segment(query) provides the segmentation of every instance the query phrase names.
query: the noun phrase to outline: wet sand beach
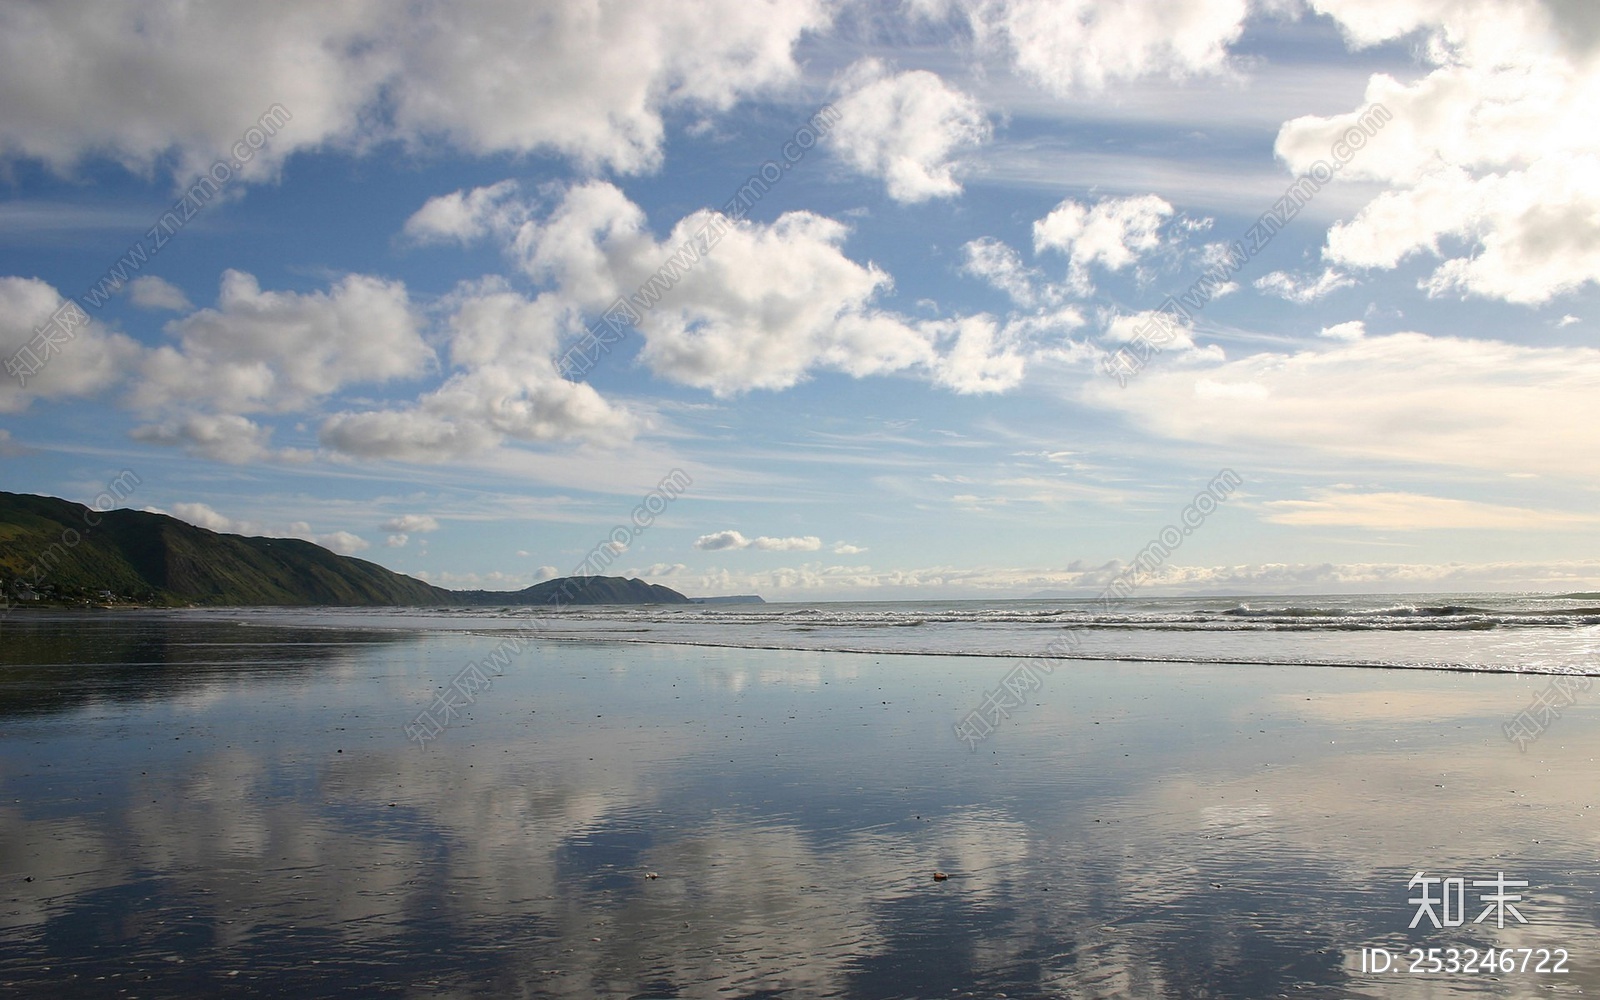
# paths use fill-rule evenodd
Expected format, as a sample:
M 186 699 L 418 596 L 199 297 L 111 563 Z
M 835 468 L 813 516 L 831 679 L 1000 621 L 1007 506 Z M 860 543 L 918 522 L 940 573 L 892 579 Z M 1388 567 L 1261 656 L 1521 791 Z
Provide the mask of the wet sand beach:
M 1520 751 L 1503 728 L 1548 688 L 1549 676 L 1209 664 L 1075 662 L 1056 670 L 971 747 L 953 729 L 1015 665 L 1006 659 L 536 641 L 423 747 L 404 728 L 463 668 L 495 648 L 494 636 L 252 625 L 142 613 L 12 615 L 0 654 L 0 994 L 35 997 L 276 995 L 644 997 L 1489 996 L 1576 995 L 1600 989 L 1600 833 L 1595 814 L 1600 690 L 1577 695 Z M 1566 974 L 1409 972 L 1411 948 L 1565 949 Z M 1464 879 L 1467 911 L 1461 926 L 1411 928 L 1415 874 Z M 1484 879 L 1517 880 L 1522 922 L 1474 922 Z M 1396 955 L 1392 971 L 1362 973 L 1364 947 Z

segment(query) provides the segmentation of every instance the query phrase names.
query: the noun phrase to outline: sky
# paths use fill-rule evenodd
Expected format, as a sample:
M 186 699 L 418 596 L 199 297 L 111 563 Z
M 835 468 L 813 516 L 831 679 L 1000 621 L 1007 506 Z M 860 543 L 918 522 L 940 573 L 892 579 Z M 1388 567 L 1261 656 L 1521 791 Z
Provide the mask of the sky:
M 1581 0 L 507 0 L 187 5 L 20 0 L 0 9 L 0 489 L 93 503 L 118 481 L 117 505 L 161 511 L 213 530 L 305 538 L 446 587 L 512 590 L 581 569 L 644 578 L 694 596 L 757 593 L 770 600 L 928 600 L 1098 594 L 1226 471 L 1240 482 L 1144 563 L 1148 594 L 1565 591 L 1600 588 L 1600 294 L 1600 6 Z

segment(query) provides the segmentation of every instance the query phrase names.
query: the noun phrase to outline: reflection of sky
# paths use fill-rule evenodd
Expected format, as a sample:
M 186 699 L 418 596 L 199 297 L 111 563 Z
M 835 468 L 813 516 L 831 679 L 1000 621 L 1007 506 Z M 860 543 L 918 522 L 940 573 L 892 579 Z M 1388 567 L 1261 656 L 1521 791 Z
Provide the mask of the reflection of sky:
M 1361 945 L 1491 943 L 1570 948 L 1576 973 L 1554 982 L 1560 992 L 1599 986 L 1594 811 L 1600 730 L 1591 704 L 1572 706 L 1522 755 L 1499 730 L 1547 679 L 1312 669 L 1081 665 L 1059 672 L 988 741 L 969 753 L 950 728 L 1009 667 L 991 660 L 562 643 L 529 649 L 436 744 L 419 750 L 400 729 L 431 691 L 494 642 L 461 635 L 351 645 L 288 665 L 280 644 L 256 648 L 231 633 L 230 670 L 177 653 L 144 699 L 85 699 L 5 721 L 0 738 L 0 977 L 30 995 L 115 995 L 122 986 L 168 995 L 354 991 L 363 995 L 741 996 L 1152 995 L 1438 995 L 1453 988 L 1523 996 L 1535 982 L 1348 978 Z M 1408 933 L 1407 879 L 1418 869 L 1482 879 L 1499 870 L 1531 882 L 1528 927 Z M 129 671 L 86 654 L 73 669 L 78 689 Z M 103 636 L 79 627 L 51 639 L 60 665 Z M 191 651 L 201 636 L 195 624 L 172 624 L 165 648 Z M 5 678 L 37 682 L 8 643 Z

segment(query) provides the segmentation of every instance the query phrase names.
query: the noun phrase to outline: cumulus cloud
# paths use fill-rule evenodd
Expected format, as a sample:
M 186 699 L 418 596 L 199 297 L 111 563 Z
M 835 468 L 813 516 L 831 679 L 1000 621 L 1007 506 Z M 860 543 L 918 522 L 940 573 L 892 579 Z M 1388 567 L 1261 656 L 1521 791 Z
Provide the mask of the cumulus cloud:
M 138 410 L 204 406 L 228 413 L 296 411 L 352 382 L 380 382 L 421 373 L 434 358 L 421 336 L 421 319 L 412 307 L 404 285 L 364 275 L 348 275 L 328 290 L 305 293 L 263 291 L 253 275 L 229 269 L 223 274 L 217 307 L 201 310 L 167 324 L 167 331 L 178 343 L 157 348 L 144 358 L 130 398 Z
M 428 515 L 407 514 L 390 518 L 381 523 L 379 527 L 388 534 L 385 540 L 386 546 L 393 548 L 403 547 L 407 545 L 412 534 L 432 532 L 438 530 L 439 525 L 436 519 Z
M 880 308 L 874 302 L 893 284 L 886 272 L 850 259 L 841 248 L 850 231 L 844 224 L 809 212 L 788 212 L 769 224 L 731 220 L 712 211 L 698 211 L 680 220 L 662 242 L 649 233 L 643 212 L 612 184 L 594 181 L 571 187 L 544 213 L 528 205 L 500 204 L 497 213 L 526 213 L 527 220 L 502 232 L 504 248 L 528 277 L 548 287 L 529 308 L 544 311 L 544 330 L 581 331 L 580 316 L 605 311 L 622 297 L 643 340 L 638 358 L 657 375 L 726 396 L 752 390 L 789 388 L 820 368 L 860 377 L 917 370 L 958 391 L 988 391 L 1009 386 L 1019 371 L 1002 336 L 991 339 L 995 352 L 979 378 L 958 377 L 950 368 L 950 350 L 960 349 L 970 361 L 983 332 L 959 324 L 918 322 Z
M 1330 265 L 1389 270 L 1420 254 L 1440 260 L 1421 286 L 1434 295 L 1456 294 L 1536 305 L 1600 279 L 1600 134 L 1571 124 L 1600 116 L 1600 62 L 1583 38 L 1595 38 L 1588 5 L 1515 0 L 1492 3 L 1463 0 L 1407 0 L 1378 4 L 1357 0 L 1313 0 L 1313 8 L 1335 19 L 1355 47 L 1382 43 L 1420 33 L 1431 71 L 1411 83 L 1378 73 L 1369 80 L 1366 105 L 1381 104 L 1388 119 L 1345 168 L 1345 176 L 1377 181 L 1389 187 L 1353 218 L 1330 229 L 1323 255 Z M 1361 121 L 1364 107 L 1339 115 L 1301 117 L 1282 126 L 1276 151 L 1297 173 L 1306 170 Z
M 293 116 L 240 167 L 247 178 L 270 178 L 296 150 L 333 146 L 361 148 L 392 139 L 414 145 L 443 142 L 475 154 L 554 152 L 585 165 L 635 173 L 660 163 L 664 113 L 680 110 L 719 112 L 748 96 L 786 85 L 798 76 L 792 48 L 805 32 L 827 27 L 831 8 L 820 0 L 721 0 L 664 6 L 645 0 L 576 5 L 552 0 L 482 0 L 444 5 L 355 0 L 332 7 L 317 0 L 289 0 L 266 7 L 208 6 L 168 0 L 132 5 L 77 0 L 70 3 L 5 5 L 0 14 L 0 147 L 67 171 L 88 156 L 106 154 L 141 172 L 172 161 L 179 176 L 196 176 L 218 159 L 234 159 L 233 147 L 274 106 Z
M 773 551 L 816 551 L 821 548 L 821 540 L 815 536 L 772 537 L 762 536 L 750 540 L 749 547 L 756 550 Z
M 1358 340 L 1365 336 L 1365 325 L 1363 321 L 1358 320 L 1345 322 L 1322 328 L 1319 332 L 1319 336 L 1333 340 L 1350 341 Z
M 138 345 L 122 334 L 108 330 L 93 320 L 67 331 L 52 318 L 66 306 L 70 310 L 61 314 L 87 318 L 81 307 L 70 303 L 53 286 L 37 278 L 0 277 L 0 357 L 9 365 L 0 382 L 0 414 L 26 411 L 34 399 L 62 399 L 92 395 L 117 382 L 139 353 Z M 27 351 L 21 357 L 23 380 L 19 380 L 8 367 L 20 351 Z M 57 332 L 49 335 L 51 343 L 42 342 L 37 331 L 54 326 Z
M 1035 253 L 1054 249 L 1069 258 L 1068 281 L 1081 295 L 1093 290 L 1089 274 L 1090 266 L 1096 264 L 1113 271 L 1125 269 L 1144 255 L 1162 246 L 1161 228 L 1173 213 L 1173 207 L 1155 194 L 1124 198 L 1105 198 L 1091 206 L 1069 199 L 1062 200 L 1046 217 L 1035 222 L 1033 229 Z
M 754 389 L 782 389 L 796 384 L 814 367 L 834 368 L 859 377 L 927 365 L 936 358 L 928 336 L 899 317 L 872 307 L 872 301 L 892 284 L 888 275 L 874 266 L 857 264 L 839 250 L 849 230 L 838 222 L 806 212 L 790 212 L 768 226 L 742 222 L 730 230 L 716 249 L 639 325 L 647 338 L 641 357 L 657 374 L 723 395 Z M 678 245 L 711 220 L 708 213 L 698 213 L 676 226 L 668 245 Z
M 325 420 L 319 431 L 319 444 L 336 452 L 358 458 L 385 459 L 423 463 L 448 461 L 485 452 L 501 442 L 502 437 L 488 426 L 472 421 L 459 421 L 417 409 L 338 412 Z
M 164 513 L 203 528 L 216 532 L 251 536 L 288 537 L 309 541 L 342 555 L 351 555 L 371 546 L 366 540 L 348 531 L 338 531 L 322 534 L 314 533 L 309 523 L 304 521 L 291 522 L 286 527 L 275 529 L 260 522 L 232 518 L 219 512 L 209 505 L 201 502 L 181 502 L 173 504 L 169 511 L 151 506 L 145 509 L 157 513 Z
M 741 533 L 735 530 L 725 530 L 701 536 L 693 543 L 696 549 L 706 551 L 716 551 L 728 549 L 738 549 L 748 547 L 749 541 Z
M 768 551 L 818 551 L 823 543 L 815 536 L 768 537 L 747 538 L 737 531 L 732 529 L 701 536 L 693 543 L 696 549 L 706 551 L 749 549 Z
M 408 238 L 420 244 L 452 242 L 466 244 L 480 239 L 494 231 L 512 227 L 521 221 L 521 205 L 517 198 L 519 187 L 516 181 L 508 179 L 495 184 L 470 190 L 461 190 L 431 198 L 406 221 L 402 230 Z
M 591 385 L 562 380 L 551 361 L 568 311 L 548 297 L 531 300 L 496 281 L 463 285 L 446 301 L 454 371 L 442 385 L 406 407 L 335 413 L 324 422 L 318 436 L 324 446 L 351 456 L 419 462 L 447 461 L 487 451 L 505 441 L 546 442 L 576 439 L 605 444 L 625 442 L 635 434 L 639 423 L 633 415 L 608 403 Z
M 1006 51 L 1018 73 L 1055 94 L 1065 96 L 1101 90 L 1111 83 L 1152 75 L 1164 75 L 1177 78 L 1223 72 L 1227 66 L 1228 46 L 1239 38 L 1250 6 L 1245 0 L 971 0 L 955 0 L 966 16 L 980 45 Z
M 135 306 L 146 309 L 185 312 L 194 308 L 180 288 L 155 275 L 144 275 L 131 280 L 126 287 Z
M 962 394 L 1000 392 L 1021 383 L 1027 361 L 1019 349 L 1016 327 L 1003 329 L 988 315 L 977 315 L 954 320 L 923 323 L 921 328 L 935 336 L 940 351 L 931 366 L 935 383 Z
M 959 194 L 962 188 L 956 177 L 961 151 L 983 144 L 992 132 L 977 100 L 945 83 L 937 74 L 921 70 L 891 74 L 879 60 L 867 58 L 846 72 L 843 84 L 846 94 L 834 104 L 840 118 L 827 138 L 843 161 L 860 173 L 883 179 L 890 197 L 899 202 L 912 203 Z
M 356 534 L 346 531 L 339 531 L 323 534 L 313 534 L 309 525 L 304 522 L 294 522 L 290 527 L 290 536 L 310 541 L 341 555 L 352 555 L 370 547 L 370 543 Z
M 170 511 L 160 511 L 200 527 L 220 533 L 245 533 L 253 527 L 246 522 L 237 521 L 222 514 L 206 504 L 197 502 L 180 502 L 172 505 Z
M 1320 340 L 1295 353 L 1266 352 L 1228 362 L 1219 356 L 1193 355 L 1191 365 L 1147 370 L 1124 388 L 1099 380 L 1084 385 L 1085 402 L 1123 414 L 1137 425 L 1166 438 L 1218 446 L 1276 447 L 1287 453 L 1387 461 L 1415 468 L 1419 463 L 1503 473 L 1534 473 L 1562 479 L 1591 479 L 1600 474 L 1600 399 L 1593 390 L 1600 381 L 1600 350 L 1583 347 L 1529 347 L 1502 342 L 1400 333 L 1347 340 Z
M 352 456 L 420 462 L 446 461 L 484 452 L 510 439 L 528 442 L 549 442 L 578 438 L 603 443 L 621 443 L 631 437 L 637 423 L 630 415 L 606 402 L 590 385 L 561 380 L 550 370 L 520 370 L 496 367 L 455 374 L 441 388 L 423 396 L 414 408 L 340 412 L 329 417 L 320 428 L 319 439 L 323 445 Z
M 387 532 L 406 532 L 413 533 L 430 532 L 438 530 L 439 526 L 437 519 L 428 515 L 409 514 L 398 516 L 388 519 L 381 523 L 380 528 Z
M 312 451 L 271 446 L 273 429 L 254 415 L 304 412 L 351 385 L 386 382 L 423 375 L 439 362 L 423 335 L 431 323 L 412 303 L 403 284 L 365 275 L 346 275 L 323 292 L 264 291 L 252 274 L 226 270 L 216 305 L 172 320 L 164 327 L 172 342 L 148 350 L 91 322 L 75 332 L 25 385 L 9 378 L 0 384 L 0 412 L 21 411 L 34 399 L 93 394 L 131 373 L 126 403 L 147 421 L 130 432 L 140 442 L 182 448 L 196 456 L 232 463 L 308 460 Z M 410 403 L 375 409 L 348 408 L 330 414 L 319 427 L 319 443 L 334 452 L 356 457 L 432 462 L 458 459 L 491 450 L 505 441 L 547 442 L 576 439 L 600 443 L 626 442 L 640 426 L 635 415 L 607 403 L 592 387 L 562 379 L 551 362 L 563 335 L 581 323 L 579 308 L 561 295 L 528 299 L 493 279 L 463 284 L 437 304 L 452 367 L 443 383 Z M 37 279 L 0 278 L 0 350 L 25 348 L 65 300 Z M 160 298 L 175 288 L 135 283 L 135 293 Z
M 145 443 L 182 448 L 192 455 L 230 464 L 244 464 L 261 461 L 303 462 L 313 457 L 311 452 L 305 449 L 275 448 L 270 445 L 272 429 L 258 424 L 248 418 L 234 414 L 196 414 L 169 421 L 136 427 L 129 433 L 133 439 Z

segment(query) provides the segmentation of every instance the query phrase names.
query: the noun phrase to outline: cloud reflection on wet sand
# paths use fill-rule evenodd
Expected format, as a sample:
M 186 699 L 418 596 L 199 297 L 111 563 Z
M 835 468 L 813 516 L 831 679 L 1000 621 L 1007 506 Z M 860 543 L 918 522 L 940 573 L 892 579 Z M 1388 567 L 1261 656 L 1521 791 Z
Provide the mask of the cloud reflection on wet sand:
M 1530 981 L 1381 981 L 1353 976 L 1349 957 L 1363 945 L 1407 940 L 1406 877 L 1419 868 L 1529 878 L 1531 925 L 1489 935 L 1503 944 L 1569 947 L 1577 971 L 1554 986 L 1596 989 L 1594 762 L 1600 742 L 1595 712 L 1580 703 L 1525 755 L 1504 739 L 1498 725 L 1526 700 L 1526 682 L 1507 677 L 1341 670 L 1073 664 L 976 753 L 953 738 L 951 724 L 997 667 L 982 659 L 559 644 L 538 648 L 497 682 L 443 740 L 421 750 L 402 735 L 411 692 L 431 690 L 491 640 L 436 636 L 361 646 L 293 671 L 198 668 L 157 696 L 12 718 L 0 739 L 0 982 L 34 995 L 98 995 L 140 985 L 164 995 L 347 989 L 390 995 L 708 996 L 1129 995 L 1389 995 L 1470 989 L 1517 995 Z M 92 685 L 96 668 L 79 666 L 73 684 Z

